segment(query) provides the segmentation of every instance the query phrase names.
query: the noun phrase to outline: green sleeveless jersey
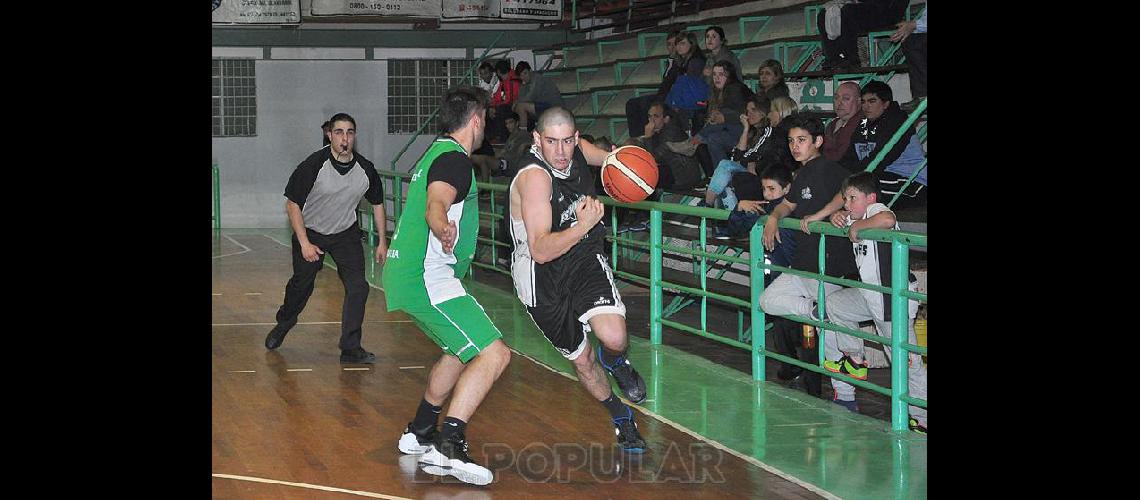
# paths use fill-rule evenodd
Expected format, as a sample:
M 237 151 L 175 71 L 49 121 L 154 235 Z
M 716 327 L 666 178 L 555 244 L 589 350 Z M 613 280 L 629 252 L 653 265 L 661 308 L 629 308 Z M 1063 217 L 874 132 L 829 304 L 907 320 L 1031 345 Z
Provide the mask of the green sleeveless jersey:
M 450 137 L 445 136 L 435 140 L 413 170 L 405 204 L 389 247 L 383 270 L 382 278 L 389 311 L 411 304 L 420 305 L 435 304 L 467 294 L 458 280 L 466 274 L 474 257 L 479 226 L 477 189 L 471 164 L 468 159 L 467 175 L 471 175 L 470 187 L 462 201 L 451 205 L 446 214 L 448 220 L 455 222 L 457 230 L 455 245 L 451 254 L 443 253 L 441 241 L 430 231 L 425 218 L 427 195 L 428 174 L 439 156 L 449 152 L 458 152 L 466 156 L 466 152 L 460 144 Z

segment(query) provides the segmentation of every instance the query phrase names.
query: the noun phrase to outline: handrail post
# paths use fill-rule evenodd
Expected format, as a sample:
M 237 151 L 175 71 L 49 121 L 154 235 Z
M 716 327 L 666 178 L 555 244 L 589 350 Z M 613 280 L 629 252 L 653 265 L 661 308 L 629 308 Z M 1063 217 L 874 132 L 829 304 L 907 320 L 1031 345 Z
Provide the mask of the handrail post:
M 392 213 L 396 224 L 398 225 L 400 219 L 401 211 L 402 185 L 402 178 L 396 176 L 392 177 L 393 208 Z
M 212 165 L 212 177 L 213 199 L 213 209 L 214 213 L 213 218 L 214 231 L 220 231 L 220 171 L 218 166 L 216 163 Z
M 662 292 L 661 285 L 662 271 L 661 267 L 662 263 L 662 213 L 660 209 L 654 207 L 650 212 L 650 339 L 652 345 L 660 345 L 662 332 L 661 318 L 662 312 Z
M 765 328 L 766 320 L 764 311 L 759 307 L 760 296 L 763 292 L 766 273 L 767 269 L 763 267 L 765 256 L 762 244 L 762 235 L 764 224 L 759 221 L 752 226 L 749 235 L 751 305 L 751 330 L 752 334 L 751 343 L 752 373 L 754 381 L 766 381 L 766 364 L 763 352 L 765 348 Z
M 821 322 L 825 321 L 826 315 L 826 286 L 822 278 L 825 274 L 826 248 L 826 235 L 821 232 L 819 235 L 820 240 L 818 250 L 818 271 L 819 277 L 818 281 L 817 310 L 818 316 L 817 320 Z M 817 366 L 822 367 L 825 360 L 825 351 L 824 346 L 826 333 L 822 327 L 817 327 L 816 343 L 817 349 Z
M 490 232 L 491 240 L 497 242 L 498 238 L 496 232 L 498 223 L 494 217 L 491 217 Z M 498 246 L 492 243 L 491 246 L 491 266 L 498 266 Z M 491 196 L 489 202 L 491 214 L 497 214 L 495 200 L 497 193 L 493 191 L 489 191 Z M 505 212 L 505 216 L 509 218 L 509 208 L 503 212 Z
M 909 339 L 909 299 L 901 294 L 908 289 L 908 276 L 909 272 L 908 255 L 908 246 L 897 238 L 893 238 L 891 243 L 892 255 L 891 286 L 892 291 L 891 304 L 891 350 L 892 354 L 891 367 L 891 427 L 892 431 L 903 431 L 908 429 L 908 405 L 901 398 L 904 394 L 909 395 L 908 380 L 909 352 L 903 349 L 904 339 Z

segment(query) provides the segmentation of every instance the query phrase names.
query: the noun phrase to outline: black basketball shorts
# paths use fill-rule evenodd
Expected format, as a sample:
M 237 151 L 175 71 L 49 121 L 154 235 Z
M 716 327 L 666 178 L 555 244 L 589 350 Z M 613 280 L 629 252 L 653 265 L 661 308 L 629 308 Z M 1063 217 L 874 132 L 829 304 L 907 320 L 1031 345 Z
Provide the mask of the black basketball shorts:
M 625 308 L 604 255 L 595 254 L 597 260 L 583 259 L 582 264 L 567 274 L 565 283 L 557 287 L 551 303 L 539 303 L 534 307 L 527 307 L 527 311 L 548 340 L 567 359 L 574 360 L 582 353 L 586 344 L 586 333 L 590 332 L 589 319 L 601 314 L 618 314 L 625 317 Z

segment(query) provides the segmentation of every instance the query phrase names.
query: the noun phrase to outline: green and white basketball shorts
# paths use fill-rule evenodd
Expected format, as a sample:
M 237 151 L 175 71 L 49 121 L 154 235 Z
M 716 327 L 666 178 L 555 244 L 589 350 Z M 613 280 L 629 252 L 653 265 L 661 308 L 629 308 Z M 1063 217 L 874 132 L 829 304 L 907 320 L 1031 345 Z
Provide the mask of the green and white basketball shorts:
M 416 306 L 403 306 L 403 310 L 411 315 L 419 327 L 446 353 L 457 356 L 463 363 L 467 363 L 493 342 L 498 339 L 502 338 L 502 334 L 489 318 L 480 304 L 471 295 L 463 295 L 432 305 L 427 300 Z

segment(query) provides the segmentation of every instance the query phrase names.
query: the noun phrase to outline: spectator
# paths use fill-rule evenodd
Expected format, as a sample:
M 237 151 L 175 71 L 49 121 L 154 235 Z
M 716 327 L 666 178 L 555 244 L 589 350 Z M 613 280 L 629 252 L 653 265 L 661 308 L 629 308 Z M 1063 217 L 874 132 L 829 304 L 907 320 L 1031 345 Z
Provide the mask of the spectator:
M 694 144 L 708 144 L 711 163 L 716 164 L 727 157 L 728 153 L 741 135 L 743 127 L 739 118 L 744 111 L 745 102 L 751 93 L 742 82 L 736 79 L 736 71 L 731 62 L 719 61 L 713 67 L 713 83 L 708 100 L 707 113 L 697 112 L 694 116 L 693 130 L 699 130 L 692 139 Z
M 830 221 L 837 227 L 848 227 L 855 261 L 862 282 L 873 285 L 890 285 L 884 275 L 891 267 L 890 243 L 861 240 L 858 233 L 864 229 L 898 229 L 895 214 L 878 200 L 878 184 L 870 172 L 859 172 L 848 177 L 843 183 L 844 207 L 830 216 Z M 834 323 L 856 330 L 860 321 L 873 321 L 878 335 L 888 339 L 892 338 L 891 321 L 891 296 L 876 291 L 858 288 L 846 288 L 827 295 L 827 315 Z M 867 369 L 863 355 L 863 340 L 849 335 L 829 332 L 824 337 L 825 359 L 823 367 L 831 372 L 842 373 L 861 380 L 867 380 Z M 908 353 L 908 396 L 920 399 L 927 399 L 926 368 L 919 353 Z M 852 411 L 857 411 L 854 385 L 833 378 L 834 401 Z M 910 404 L 909 428 L 926 435 L 927 410 Z M 908 343 L 917 344 L 914 323 L 918 307 L 918 301 L 908 300 Z M 916 278 L 910 274 L 908 289 L 913 292 L 917 289 Z M 884 351 L 890 360 L 892 350 L 885 345 Z
M 477 69 L 478 78 L 476 82 L 479 87 L 491 94 L 500 84 L 498 76 L 496 75 L 490 62 L 484 60 Z
M 707 99 L 707 87 L 702 74 L 706 61 L 703 52 L 697 48 L 696 34 L 690 32 L 684 32 L 676 43 L 677 63 L 681 71 L 666 93 L 665 101 L 674 111 L 679 125 L 683 127 L 687 133 L 693 111 L 699 108 L 699 102 Z M 700 96 L 700 84 L 704 84 L 705 94 Z
M 524 130 L 518 128 L 518 114 L 513 112 L 507 112 L 505 123 L 507 129 L 511 131 L 509 137 L 506 141 L 506 145 L 499 159 L 499 169 L 501 175 L 513 178 L 519 167 L 519 161 L 530 149 L 533 143 L 533 137 Z
M 672 85 L 679 75 L 685 71 L 684 67 L 678 63 L 678 57 L 676 47 L 676 42 L 683 37 L 681 30 L 675 29 L 668 34 L 666 40 L 666 47 L 668 55 L 667 68 L 663 74 L 661 83 L 655 93 L 630 98 L 626 102 L 626 116 L 628 129 L 631 137 L 635 133 L 644 129 L 646 125 L 646 117 L 650 104 L 656 101 L 664 101 Z
M 773 129 L 771 149 L 774 155 L 766 157 L 764 161 L 780 163 L 788 165 L 795 173 L 800 165 L 793 157 L 789 149 L 788 138 L 788 119 L 797 113 L 799 109 L 795 101 L 788 97 L 781 97 L 771 100 L 771 108 L 768 114 L 768 120 Z M 767 165 L 760 165 L 761 169 Z
M 539 116 L 547 109 L 554 106 L 562 106 L 563 102 L 560 92 L 554 81 L 543 75 L 534 73 L 528 62 L 520 61 L 516 66 L 515 71 L 519 76 L 523 84 L 513 110 L 519 115 L 520 123 L 520 128 L 529 130 L 528 121 L 530 115 Z
M 825 4 L 825 9 L 821 10 L 817 19 L 818 30 L 826 58 L 823 65 L 824 70 L 846 70 L 861 67 L 857 46 L 857 37 L 870 31 L 893 26 L 902 19 L 909 0 L 834 0 Z
M 788 194 L 780 205 L 772 208 L 764 228 L 763 243 L 766 251 L 773 251 L 777 243 L 782 243 L 783 236 L 778 231 L 778 220 L 788 216 L 800 218 L 816 213 L 836 196 L 847 173 L 839 164 L 822 157 L 820 150 L 824 142 L 822 122 L 816 118 L 794 116 L 787 121 L 789 149 L 794 159 L 802 165 L 797 171 Z M 778 316 L 798 315 L 819 320 L 816 305 L 819 284 L 817 280 L 790 274 L 781 274 L 761 293 L 759 305 L 765 313 Z M 797 232 L 794 240 L 796 249 L 790 268 L 819 274 L 819 234 L 805 234 Z M 853 255 L 834 242 L 826 246 L 825 265 L 826 275 L 842 277 L 856 272 Z M 819 395 L 821 391 L 819 374 L 804 372 L 797 381 L 809 394 Z M 797 342 L 792 342 L 785 328 L 776 337 L 776 350 L 792 356 Z M 818 363 L 818 354 L 813 354 L 811 348 L 803 348 L 799 359 L 812 363 Z M 829 296 L 841 287 L 824 282 L 824 293 Z
M 742 126 L 738 142 L 731 152 L 729 158 L 721 161 L 709 176 L 710 178 L 703 202 L 703 206 L 715 206 L 715 201 L 719 199 L 721 207 L 732 210 L 736 205 L 736 197 L 729 185 L 733 175 L 738 172 L 749 171 L 755 175 L 760 158 L 777 157 L 780 148 L 786 150 L 786 140 L 778 141 L 775 137 L 775 132 L 769 121 L 770 112 L 770 103 L 761 94 L 757 94 L 746 104 L 745 113 L 737 117 Z
M 510 63 L 504 59 L 496 62 L 494 66 L 499 85 L 492 91 L 491 106 L 488 110 L 488 134 L 491 138 L 491 142 L 495 144 L 501 144 L 507 139 L 511 132 L 505 125 L 505 116 L 511 112 L 512 105 L 517 99 L 521 83 L 518 77 L 511 68 Z
M 726 47 L 727 42 L 724 30 L 718 26 L 713 26 L 705 29 L 705 47 L 706 65 L 702 73 L 706 80 L 706 84 L 712 85 L 712 73 L 713 67 L 717 62 L 726 61 L 730 62 L 735 71 L 735 79 L 742 82 L 744 79 L 741 71 L 741 67 L 738 57 L 730 50 Z
M 512 105 L 517 99 L 521 86 L 521 80 L 515 71 L 511 69 L 510 64 L 507 60 L 503 59 L 496 62 L 495 67 L 496 74 L 499 80 L 500 84 L 493 93 L 491 103 L 493 106 Z
M 824 157 L 830 160 L 840 162 L 850 144 L 852 135 L 857 128 L 864 116 L 860 104 L 860 88 L 854 81 L 848 81 L 843 83 L 835 90 L 833 98 L 833 107 L 837 117 L 826 126 L 824 144 L 821 150 Z
M 666 143 L 687 140 L 687 136 L 678 123 L 673 112 L 667 108 L 663 102 L 657 101 L 651 105 L 647 114 L 648 120 L 642 136 L 638 137 L 638 145 L 651 153 L 659 166 L 659 177 L 656 191 L 651 197 L 655 202 L 659 197 L 659 191 L 688 190 L 698 185 L 701 180 L 700 166 L 694 157 L 673 152 Z
M 908 113 L 914 110 L 920 100 L 927 97 L 927 22 L 926 7 L 920 17 L 914 21 L 906 21 L 898 23 L 896 31 L 890 36 L 890 40 L 897 43 L 901 42 L 909 67 L 908 73 L 912 99 L 899 107 Z
M 660 101 L 655 101 L 650 106 L 643 135 L 630 139 L 626 144 L 641 147 L 652 154 L 658 166 L 658 181 L 654 192 L 647 197 L 647 201 L 660 201 L 663 192 L 689 190 L 701 183 L 701 171 L 697 160 L 690 155 L 679 154 L 669 149 L 668 142 L 688 143 L 688 137 L 678 124 L 673 111 Z M 644 231 L 648 229 L 648 212 L 618 208 L 618 215 L 623 224 L 619 225 L 617 232 L 622 233 L 629 231 Z
M 781 64 L 778 60 L 772 59 L 768 59 L 761 64 L 758 70 L 759 88 L 759 92 L 765 95 L 769 100 L 773 100 L 779 97 L 790 97 L 789 89 L 784 80 L 784 72 Z
M 888 85 L 879 81 L 872 81 L 863 86 L 861 104 L 865 116 L 853 134 L 850 145 L 840 163 L 852 173 L 865 171 L 873 159 L 906 121 L 908 117 L 893 100 L 892 91 Z M 925 158 L 913 126 L 906 129 L 894 146 L 888 151 L 877 168 L 881 191 L 884 201 L 889 202 Z M 895 208 L 926 202 L 927 173 L 924 166 L 896 203 Z
M 738 197 L 738 201 L 728 220 L 727 231 L 716 235 L 716 239 L 747 237 L 749 232 L 760 216 L 767 213 L 781 203 L 790 190 L 793 175 L 791 169 L 785 164 L 772 164 L 761 172 L 758 176 L 748 172 L 741 172 L 733 176 L 732 183 Z M 782 240 L 772 251 L 765 253 L 766 263 L 786 267 L 790 265 L 795 251 L 794 230 L 789 228 L 779 228 Z M 765 271 L 765 282 L 766 286 L 779 276 L 781 271 Z
M 495 151 L 489 140 L 484 137 L 478 148 L 470 154 L 471 163 L 477 168 L 479 182 L 490 182 L 491 172 L 498 169 L 498 161 L 495 155 Z M 479 196 L 482 198 L 487 198 L 491 195 L 489 191 L 480 191 Z

